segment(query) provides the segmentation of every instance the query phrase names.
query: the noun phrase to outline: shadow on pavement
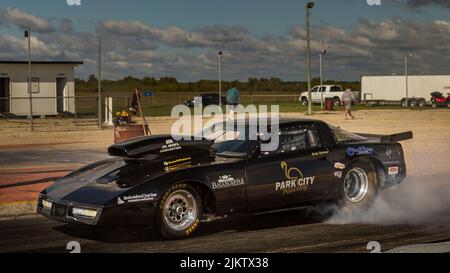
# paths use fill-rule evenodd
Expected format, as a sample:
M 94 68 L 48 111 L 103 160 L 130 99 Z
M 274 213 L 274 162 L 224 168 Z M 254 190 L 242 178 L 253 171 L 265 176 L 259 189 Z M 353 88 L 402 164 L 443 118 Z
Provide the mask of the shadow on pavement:
M 226 231 L 241 232 L 284 227 L 299 225 L 305 225 L 319 223 L 328 217 L 319 215 L 307 208 L 295 210 L 259 215 L 255 215 L 237 214 L 224 219 L 208 223 L 202 223 L 195 237 L 200 237 Z M 150 242 L 165 241 L 159 236 L 154 229 L 147 227 L 92 227 L 70 224 L 66 224 L 53 228 L 57 231 L 72 237 L 106 243 L 121 243 L 144 242 Z

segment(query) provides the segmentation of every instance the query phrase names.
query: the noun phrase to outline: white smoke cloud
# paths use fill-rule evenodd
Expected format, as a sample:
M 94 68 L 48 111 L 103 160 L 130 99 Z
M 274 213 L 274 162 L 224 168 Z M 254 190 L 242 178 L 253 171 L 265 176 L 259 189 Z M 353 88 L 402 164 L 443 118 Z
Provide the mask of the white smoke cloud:
M 389 225 L 404 224 L 413 225 L 446 223 L 450 222 L 450 183 L 446 180 L 447 175 L 434 176 L 412 177 L 406 179 L 403 183 L 395 187 L 382 191 L 370 209 L 366 211 L 362 211 L 344 212 L 337 210 L 336 214 L 329 219 L 327 223 L 338 224 L 363 223 L 381 225 Z

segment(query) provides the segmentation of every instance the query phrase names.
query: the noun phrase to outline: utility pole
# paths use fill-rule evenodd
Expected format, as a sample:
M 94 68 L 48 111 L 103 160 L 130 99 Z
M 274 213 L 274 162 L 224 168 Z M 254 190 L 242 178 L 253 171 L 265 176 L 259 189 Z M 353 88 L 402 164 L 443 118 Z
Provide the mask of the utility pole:
M 406 89 L 405 106 L 407 109 L 409 106 L 409 94 L 408 77 L 408 56 L 412 56 L 412 54 L 409 54 L 405 55 L 405 85 Z
M 311 72 L 312 68 L 310 38 L 310 9 L 314 8 L 314 3 L 312 2 L 308 2 L 306 6 L 306 24 L 307 44 L 307 67 L 308 87 L 308 114 L 311 115 L 312 113 L 312 105 L 311 86 L 312 76 Z
M 219 69 L 218 67 L 219 73 L 219 105 L 221 108 L 222 104 L 222 100 L 221 102 L 222 96 L 222 81 L 221 76 L 222 78 L 221 73 L 221 59 L 223 52 L 221 51 L 219 51 L 218 55 L 219 65 Z
M 101 110 L 102 105 L 101 96 L 101 91 L 102 71 L 102 41 L 101 36 L 99 36 L 98 55 L 98 126 L 101 130 L 102 126 L 102 114 Z
M 29 102 L 29 106 L 30 126 L 30 131 L 33 132 L 34 130 L 33 108 L 32 103 L 32 97 L 31 78 L 31 29 L 29 26 L 28 28 L 25 32 L 25 37 L 28 38 L 28 84 Z
M 323 111 L 324 102 L 323 93 L 324 93 L 322 89 L 323 89 L 323 64 L 322 60 L 324 55 L 325 55 L 327 51 L 326 50 L 322 50 L 319 55 L 320 61 L 320 83 L 321 101 L 321 108 Z

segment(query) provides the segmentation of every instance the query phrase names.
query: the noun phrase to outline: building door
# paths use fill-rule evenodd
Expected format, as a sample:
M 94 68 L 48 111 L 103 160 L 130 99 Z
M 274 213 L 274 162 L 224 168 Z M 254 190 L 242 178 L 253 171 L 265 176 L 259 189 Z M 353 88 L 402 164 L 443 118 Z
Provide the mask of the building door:
M 0 113 L 6 113 L 10 112 L 10 79 L 8 78 L 0 78 Z
M 67 83 L 67 78 L 57 78 L 56 80 L 56 84 L 57 106 L 57 112 L 60 113 L 64 112 L 65 111 L 64 102 L 65 91 Z

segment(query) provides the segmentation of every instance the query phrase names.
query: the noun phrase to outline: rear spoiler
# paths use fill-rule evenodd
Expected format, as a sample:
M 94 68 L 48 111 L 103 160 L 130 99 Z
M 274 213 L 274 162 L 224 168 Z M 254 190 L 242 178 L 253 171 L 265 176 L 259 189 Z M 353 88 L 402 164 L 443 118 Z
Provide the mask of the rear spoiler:
M 409 132 L 397 133 L 399 134 L 386 135 L 366 134 L 365 133 L 357 134 L 363 137 L 371 138 L 375 138 L 381 140 L 379 141 L 383 143 L 388 142 L 398 142 L 413 139 L 413 132 L 411 131 L 407 131 Z
M 381 142 L 398 142 L 413 139 L 413 132 L 411 131 L 407 132 L 405 132 L 381 137 Z

